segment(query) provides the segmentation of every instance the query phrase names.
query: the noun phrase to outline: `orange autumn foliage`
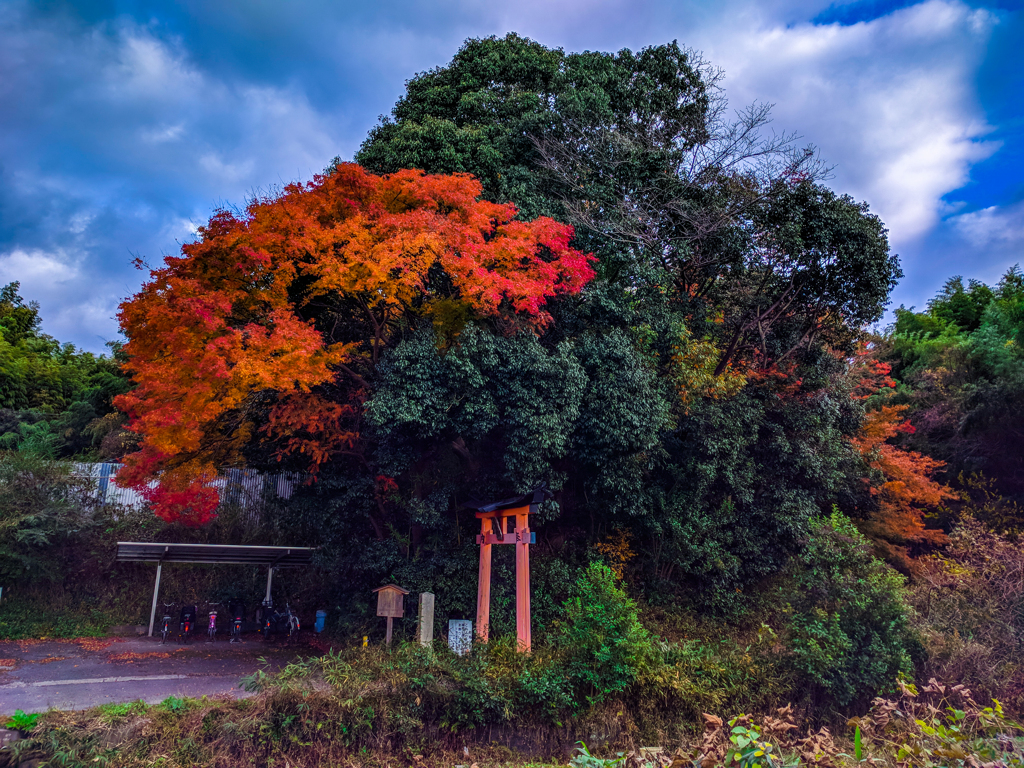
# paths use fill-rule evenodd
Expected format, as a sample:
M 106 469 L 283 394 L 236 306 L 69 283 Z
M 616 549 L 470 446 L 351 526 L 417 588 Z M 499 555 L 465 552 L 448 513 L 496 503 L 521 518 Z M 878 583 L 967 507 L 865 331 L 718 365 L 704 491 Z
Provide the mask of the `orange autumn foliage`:
M 119 320 L 129 340 L 124 349 L 136 388 L 116 401 L 141 439 L 141 450 L 129 456 L 119 480 L 143 491 L 160 517 L 199 525 L 212 518 L 217 492 L 207 486 L 219 466 L 244 463 L 244 451 L 257 440 L 272 441 L 277 458 L 302 454 L 313 470 L 340 453 L 353 451 L 359 440 L 359 422 L 367 381 L 399 323 L 431 313 L 432 303 L 461 304 L 474 317 L 498 320 L 504 327 L 541 329 L 551 321 L 544 304 L 557 294 L 578 292 L 594 275 L 588 256 L 568 246 L 574 230 L 545 217 L 529 222 L 517 221 L 515 207 L 478 200 L 482 186 L 469 175 L 428 175 L 414 169 L 378 177 L 353 164 L 341 164 L 334 173 L 285 187 L 280 195 L 254 200 L 241 215 L 219 210 L 199 232 L 198 241 L 183 246 L 181 257 L 169 257 L 135 296 L 121 304 Z
M 925 528 L 924 519 L 926 512 L 957 496 L 947 487 L 932 478 L 946 464 L 915 451 L 905 449 L 893 443 L 902 434 L 913 434 L 915 428 L 903 417 L 908 405 L 884 405 L 867 413 L 860 433 L 852 442 L 870 467 L 881 475 L 882 483 L 870 489 L 878 502 L 878 508 L 864 527 L 866 533 L 878 542 L 886 542 L 884 547 L 897 560 L 906 560 L 906 544 L 937 544 L 946 540 L 943 531 Z M 854 365 L 860 376 L 854 391 L 854 398 L 863 399 L 895 386 L 889 365 L 869 359 L 869 350 L 861 349 Z

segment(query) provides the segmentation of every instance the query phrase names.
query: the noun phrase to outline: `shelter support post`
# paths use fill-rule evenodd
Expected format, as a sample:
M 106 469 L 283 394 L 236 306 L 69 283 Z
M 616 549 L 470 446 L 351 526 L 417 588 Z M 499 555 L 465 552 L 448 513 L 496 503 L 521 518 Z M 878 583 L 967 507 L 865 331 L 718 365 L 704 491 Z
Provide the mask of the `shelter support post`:
M 149 637 L 153 637 L 156 610 L 158 601 L 158 597 L 162 568 L 162 563 L 158 563 L 155 580 L 152 602 L 148 634 Z
M 488 642 L 489 632 L 490 584 L 491 572 L 491 544 L 486 541 L 487 535 L 492 532 L 492 521 L 490 517 L 482 517 L 481 522 L 481 528 L 482 542 L 480 546 L 480 553 L 478 587 L 478 600 L 476 630 L 479 640 L 484 643 Z
M 269 602 L 271 598 L 271 592 L 273 572 L 274 570 L 273 565 L 268 568 L 267 584 L 266 587 L 265 603 Z

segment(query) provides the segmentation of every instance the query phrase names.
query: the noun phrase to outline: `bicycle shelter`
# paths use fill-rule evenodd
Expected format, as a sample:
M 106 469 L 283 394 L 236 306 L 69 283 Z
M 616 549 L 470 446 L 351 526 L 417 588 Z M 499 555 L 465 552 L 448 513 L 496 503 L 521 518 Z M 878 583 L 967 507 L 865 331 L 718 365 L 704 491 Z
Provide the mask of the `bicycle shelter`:
M 176 563 L 255 565 L 268 567 L 266 594 L 266 600 L 270 599 L 273 573 L 276 568 L 310 565 L 317 548 L 244 545 L 188 544 L 142 542 L 118 542 L 116 560 L 130 562 L 155 562 L 157 566 L 148 635 L 153 636 L 156 611 L 163 563 Z

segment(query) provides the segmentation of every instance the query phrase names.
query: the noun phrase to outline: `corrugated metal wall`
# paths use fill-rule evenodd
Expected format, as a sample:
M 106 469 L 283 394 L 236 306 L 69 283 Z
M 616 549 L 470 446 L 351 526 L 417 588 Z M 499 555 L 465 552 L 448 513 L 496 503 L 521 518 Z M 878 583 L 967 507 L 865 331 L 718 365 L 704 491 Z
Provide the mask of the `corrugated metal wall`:
M 287 500 L 292 496 L 294 489 L 307 479 L 302 473 L 289 472 L 266 475 L 255 470 L 231 468 L 222 471 L 218 477 L 211 485 L 219 490 L 221 506 L 235 506 L 257 517 L 269 501 L 277 499 Z M 116 476 L 122 465 L 118 463 L 74 463 L 74 474 L 79 477 L 90 478 L 95 481 L 94 496 L 103 504 L 110 504 L 132 509 L 143 509 L 147 504 L 142 496 L 133 489 L 121 487 L 116 482 Z

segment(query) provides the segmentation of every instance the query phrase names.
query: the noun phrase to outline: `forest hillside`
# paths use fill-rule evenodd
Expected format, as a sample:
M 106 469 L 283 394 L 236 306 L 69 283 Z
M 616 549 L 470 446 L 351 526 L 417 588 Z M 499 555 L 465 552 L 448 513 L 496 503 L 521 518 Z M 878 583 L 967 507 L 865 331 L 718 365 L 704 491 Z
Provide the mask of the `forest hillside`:
M 1024 479 L 1024 273 L 1013 266 L 995 286 L 954 276 L 922 310 L 900 307 L 886 326 L 889 294 L 903 275 L 883 223 L 865 204 L 829 186 L 828 164 L 794 138 L 771 131 L 769 108 L 728 104 L 717 69 L 676 43 L 620 53 L 567 53 L 512 35 L 467 41 L 446 66 L 416 74 L 352 159 L 212 217 L 120 307 L 123 341 L 99 358 L 48 338 L 15 282 L 0 293 L 0 572 L 14 595 L 0 610 L 3 636 L 102 631 L 110 622 L 142 620 L 148 570 L 112 561 L 111 542 L 122 539 L 318 546 L 317 569 L 279 586 L 302 611 L 328 609 L 328 634 L 348 642 L 381 636 L 371 590 L 389 582 L 436 595 L 438 620 L 475 617 L 478 521 L 466 506 L 543 489 L 531 555 L 535 651 L 528 659 L 516 657 L 511 547 L 495 553 L 490 646 L 443 669 L 410 648 L 372 663 L 390 690 L 352 689 L 362 662 L 336 659 L 305 673 L 340 685 L 334 722 L 354 718 L 362 696 L 378 696 L 357 733 L 435 727 L 460 732 L 500 724 L 561 724 L 615 707 L 637 733 L 679 734 L 697 728 L 703 713 L 769 712 L 793 703 L 803 724 L 834 726 L 928 682 L 966 685 L 982 705 L 997 697 L 1013 718 L 1023 711 Z M 230 467 L 303 477 L 291 498 L 272 498 L 257 519 L 230 506 L 211 482 Z M 122 462 L 118 482 L 146 498 L 141 512 L 88 504 L 71 462 Z M 179 577 L 167 594 L 258 597 L 261 576 L 213 569 Z M 398 621 L 399 638 L 412 639 L 413 618 Z M 28 603 L 57 606 L 29 618 Z

